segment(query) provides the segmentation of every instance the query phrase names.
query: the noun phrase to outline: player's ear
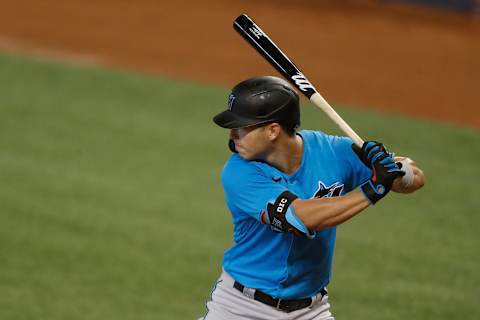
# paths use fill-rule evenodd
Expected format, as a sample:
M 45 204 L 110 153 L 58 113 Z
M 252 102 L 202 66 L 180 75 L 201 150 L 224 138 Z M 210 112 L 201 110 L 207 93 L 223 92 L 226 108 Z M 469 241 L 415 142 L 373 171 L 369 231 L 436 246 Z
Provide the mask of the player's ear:
M 266 129 L 266 133 L 269 140 L 272 141 L 276 140 L 280 134 L 281 130 L 281 126 L 277 123 L 271 123 L 267 125 Z

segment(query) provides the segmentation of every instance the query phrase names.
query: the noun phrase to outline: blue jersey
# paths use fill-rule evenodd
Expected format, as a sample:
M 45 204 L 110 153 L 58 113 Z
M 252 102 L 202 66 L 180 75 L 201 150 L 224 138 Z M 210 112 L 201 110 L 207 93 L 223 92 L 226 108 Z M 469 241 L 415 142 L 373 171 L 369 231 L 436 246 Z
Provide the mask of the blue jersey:
M 258 289 L 274 297 L 289 299 L 313 296 L 328 284 L 331 276 L 332 262 L 336 233 L 336 228 L 329 228 L 313 232 L 310 238 L 299 237 L 289 233 L 279 233 L 272 230 L 270 226 L 261 222 L 261 217 L 269 202 L 273 204 L 276 198 L 283 192 L 289 190 L 301 199 L 310 199 L 316 197 L 331 197 L 343 195 L 352 190 L 371 177 L 371 172 L 359 159 L 351 147 L 352 141 L 348 138 L 327 135 L 321 132 L 302 130 L 298 134 L 303 140 L 303 153 L 301 165 L 294 174 L 288 175 L 263 162 L 243 160 L 238 154 L 233 154 L 223 169 L 222 180 L 227 206 L 232 215 L 234 226 L 234 245 L 224 253 L 223 264 L 224 270 L 246 287 Z

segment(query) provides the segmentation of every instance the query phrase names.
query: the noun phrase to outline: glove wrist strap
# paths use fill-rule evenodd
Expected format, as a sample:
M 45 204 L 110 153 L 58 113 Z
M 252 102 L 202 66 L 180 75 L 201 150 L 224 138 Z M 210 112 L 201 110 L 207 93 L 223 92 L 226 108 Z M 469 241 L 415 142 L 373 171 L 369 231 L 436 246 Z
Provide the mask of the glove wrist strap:
M 361 190 L 370 203 L 373 205 L 381 199 L 386 195 L 388 191 L 387 190 L 382 184 L 376 184 L 371 180 L 366 181 L 368 182 L 363 183 L 360 187 Z

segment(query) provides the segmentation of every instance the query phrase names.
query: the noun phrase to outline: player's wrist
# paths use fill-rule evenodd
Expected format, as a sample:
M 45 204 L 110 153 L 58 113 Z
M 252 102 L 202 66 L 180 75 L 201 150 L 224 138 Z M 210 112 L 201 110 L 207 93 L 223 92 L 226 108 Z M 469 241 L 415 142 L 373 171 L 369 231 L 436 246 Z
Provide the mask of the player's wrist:
M 377 184 L 372 181 L 372 179 L 370 179 L 364 183 L 360 186 L 360 190 L 371 205 L 374 205 L 380 200 L 388 193 L 388 189 L 382 184 L 377 183 Z

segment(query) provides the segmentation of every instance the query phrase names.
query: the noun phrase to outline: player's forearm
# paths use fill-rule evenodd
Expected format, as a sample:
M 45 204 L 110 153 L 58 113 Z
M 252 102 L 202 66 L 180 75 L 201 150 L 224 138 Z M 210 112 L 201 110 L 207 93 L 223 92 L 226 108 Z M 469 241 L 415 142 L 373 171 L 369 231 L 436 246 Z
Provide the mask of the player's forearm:
M 307 228 L 311 230 L 320 230 L 328 227 L 332 227 L 340 224 L 356 215 L 369 206 L 370 204 L 364 195 L 359 191 L 354 191 L 344 196 L 329 198 L 319 198 L 304 200 L 297 199 L 292 204 L 296 214 L 300 218 Z

